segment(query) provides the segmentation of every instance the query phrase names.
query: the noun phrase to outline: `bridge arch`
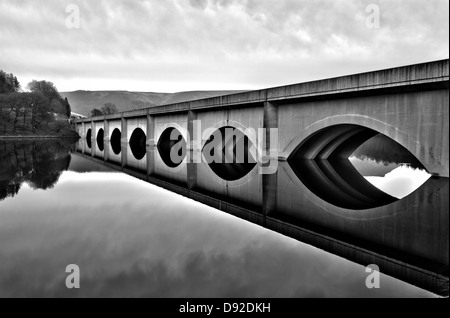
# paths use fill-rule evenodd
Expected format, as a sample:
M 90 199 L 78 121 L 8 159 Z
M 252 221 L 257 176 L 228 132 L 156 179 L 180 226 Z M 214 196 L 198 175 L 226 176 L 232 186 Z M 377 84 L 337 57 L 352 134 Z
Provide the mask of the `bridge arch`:
M 92 148 L 92 130 L 89 128 L 86 134 L 86 142 L 87 146 L 89 149 Z
M 97 135 L 96 139 L 97 145 L 99 150 L 102 151 L 104 150 L 104 132 L 103 128 L 100 128 L 97 133 Z
M 136 128 L 131 135 L 129 143 L 131 151 L 134 157 L 138 160 L 140 160 L 144 158 L 146 154 L 146 135 L 142 129 L 140 128 Z
M 172 126 L 168 126 L 170 127 L 166 127 L 160 136 L 157 144 L 157 148 L 160 156 L 163 161 L 167 166 L 171 168 L 175 168 L 179 166 L 183 161 L 186 157 L 187 151 L 187 143 L 185 138 L 180 130 Z M 179 147 L 178 152 L 175 159 L 172 155 L 173 148 L 175 146 Z
M 342 158 L 351 154 L 351 149 L 356 150 L 355 146 L 357 143 L 355 139 L 361 138 L 362 144 L 364 139 L 367 140 L 369 136 L 378 133 L 385 135 L 407 149 L 421 164 L 426 170 L 432 173 L 439 169 L 440 165 L 437 160 L 428 154 L 423 144 L 419 141 L 414 139 L 406 133 L 382 121 L 362 115 L 348 114 L 342 115 L 331 116 L 318 121 L 308 126 L 290 141 L 285 148 L 281 150 L 280 156 L 287 159 L 292 157 L 310 137 L 327 128 L 332 127 L 343 127 L 346 125 L 351 125 L 360 127 L 361 132 L 357 133 L 353 131 L 356 135 L 353 144 L 346 139 L 351 137 L 351 131 L 349 136 L 342 136 L 343 140 L 334 142 L 333 144 L 328 144 L 326 137 L 323 137 L 322 142 L 329 145 L 328 152 L 339 145 L 343 145 L 347 146 L 347 150 L 342 149 L 339 156 Z M 339 131 L 337 130 L 328 136 L 330 140 Z M 316 155 L 313 149 L 309 156 Z M 322 156 L 326 155 L 325 151 Z
M 202 152 L 203 160 L 208 163 L 209 166 L 214 173 L 222 179 L 228 181 L 236 181 L 241 179 L 248 175 L 255 167 L 257 165 L 256 152 L 251 150 L 256 149 L 249 136 L 242 131 L 242 129 L 228 125 L 215 129 L 209 130 L 211 133 L 210 137 L 205 141 L 202 147 Z M 223 151 L 219 154 L 215 153 L 216 148 L 212 143 L 216 143 Z M 232 140 L 227 140 L 229 134 L 231 134 Z M 212 156 L 215 160 L 211 162 Z M 242 154 L 238 153 L 243 150 Z
M 113 151 L 114 154 L 119 155 L 121 152 L 121 131 L 117 128 L 115 128 L 112 133 L 111 136 L 110 141 L 111 147 Z

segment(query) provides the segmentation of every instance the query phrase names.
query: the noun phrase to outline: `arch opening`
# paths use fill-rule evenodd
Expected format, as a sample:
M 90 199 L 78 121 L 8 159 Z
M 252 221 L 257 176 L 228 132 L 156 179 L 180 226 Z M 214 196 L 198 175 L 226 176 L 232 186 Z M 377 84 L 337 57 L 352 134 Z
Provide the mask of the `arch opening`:
M 97 145 L 99 150 L 102 151 L 104 150 L 104 131 L 102 128 L 98 130 L 96 141 L 97 141 Z
M 146 154 L 146 135 L 142 129 L 140 128 L 136 128 L 131 135 L 129 143 L 131 151 L 135 159 L 139 160 L 143 159 Z
M 244 177 L 252 171 L 257 164 L 255 157 L 254 148 L 248 137 L 243 132 L 236 128 L 231 126 L 225 126 L 215 131 L 206 142 L 202 150 L 203 155 L 213 172 L 222 179 L 229 181 L 235 181 Z
M 174 168 L 179 166 L 182 162 L 186 156 L 187 143 L 180 131 L 175 128 L 171 127 L 163 131 L 157 145 L 158 151 L 163 162 L 169 167 Z
M 368 209 L 386 205 L 396 201 L 408 195 L 414 191 L 431 177 L 417 158 L 405 148 L 390 138 L 371 129 L 359 125 L 343 124 L 328 127 L 318 131 L 302 142 L 288 159 L 288 162 L 297 176 L 309 190 L 327 202 L 343 208 L 358 210 Z
M 119 155 L 121 152 L 121 133 L 119 129 L 117 128 L 115 128 L 112 133 L 110 142 L 112 151 L 113 150 L 114 155 Z
M 89 149 L 92 148 L 92 134 L 91 129 L 88 129 L 87 133 L 86 134 L 86 142 Z

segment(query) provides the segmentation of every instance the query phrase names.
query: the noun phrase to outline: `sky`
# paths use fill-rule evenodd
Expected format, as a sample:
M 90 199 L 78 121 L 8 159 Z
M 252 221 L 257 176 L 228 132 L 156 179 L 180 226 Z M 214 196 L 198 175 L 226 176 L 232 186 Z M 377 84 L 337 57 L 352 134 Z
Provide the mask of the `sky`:
M 155 0 L 141 1 L 118 0 L 0 0 L 0 69 L 17 75 L 23 87 L 32 79 L 53 81 L 60 91 L 87 90 L 121 90 L 155 92 L 171 92 L 195 90 L 236 90 L 259 89 L 380 69 L 449 58 L 449 0 L 443 0 L 266 0 Z

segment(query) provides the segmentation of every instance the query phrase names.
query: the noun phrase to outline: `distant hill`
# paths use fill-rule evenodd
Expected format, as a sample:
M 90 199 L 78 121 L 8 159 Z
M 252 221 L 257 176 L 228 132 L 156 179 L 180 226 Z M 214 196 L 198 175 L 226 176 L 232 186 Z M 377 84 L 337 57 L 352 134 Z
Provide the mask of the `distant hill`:
M 104 104 L 109 102 L 115 104 L 119 111 L 124 111 L 155 106 L 175 103 L 199 99 L 219 96 L 241 92 L 242 91 L 195 91 L 171 93 L 138 92 L 118 91 L 76 91 L 72 92 L 60 92 L 63 98 L 67 97 L 71 106 L 72 112 L 87 116 L 94 107 L 100 109 Z

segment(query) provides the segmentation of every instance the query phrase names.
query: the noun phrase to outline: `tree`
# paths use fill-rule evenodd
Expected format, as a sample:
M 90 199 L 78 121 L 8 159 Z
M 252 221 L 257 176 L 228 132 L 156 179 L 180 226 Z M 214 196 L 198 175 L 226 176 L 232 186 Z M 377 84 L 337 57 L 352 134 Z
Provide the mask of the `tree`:
M 2 70 L 0 70 L 0 94 L 6 94 L 10 93 L 19 92 L 20 90 L 20 84 L 16 76 L 15 77 L 12 73 L 8 74 L 6 73 Z
M 27 89 L 28 89 L 32 92 L 38 93 L 38 92 L 43 94 L 51 103 L 54 99 L 58 99 L 62 100 L 62 98 L 54 84 L 52 82 L 44 81 L 38 81 L 34 80 L 29 83 L 28 82 Z
M 68 127 L 69 125 L 69 123 L 67 121 L 63 120 L 57 120 L 59 121 L 55 121 L 54 125 L 54 129 L 58 134 L 64 127 Z
M 52 82 L 44 81 L 38 81 L 34 80 L 28 84 L 27 87 L 30 91 L 36 93 L 40 93 L 46 97 L 49 101 L 52 109 L 56 113 L 62 114 L 70 118 L 70 106 L 67 99 L 63 99 L 55 86 Z
M 108 102 L 109 103 L 105 103 L 101 110 L 104 115 L 114 114 L 118 112 L 117 107 L 115 104 Z
M 13 132 L 15 132 L 17 127 L 17 123 L 19 122 L 19 117 L 24 116 L 24 123 L 25 125 L 25 121 L 27 109 L 27 98 L 23 94 L 17 93 L 12 93 L 7 96 L 7 104 L 9 107 L 9 113 L 10 117 L 13 116 Z
M 66 96 L 65 99 L 65 105 L 66 111 L 66 115 L 69 119 L 71 116 L 71 107 L 67 98 Z
M 48 123 L 53 117 L 51 113 L 50 103 L 46 97 L 40 93 L 30 93 L 30 97 L 31 103 L 30 105 L 32 110 L 32 117 L 31 121 L 32 129 L 33 133 L 40 127 L 42 123 Z
M 90 116 L 93 117 L 102 116 L 104 115 L 102 111 L 96 108 L 95 108 L 90 112 Z

